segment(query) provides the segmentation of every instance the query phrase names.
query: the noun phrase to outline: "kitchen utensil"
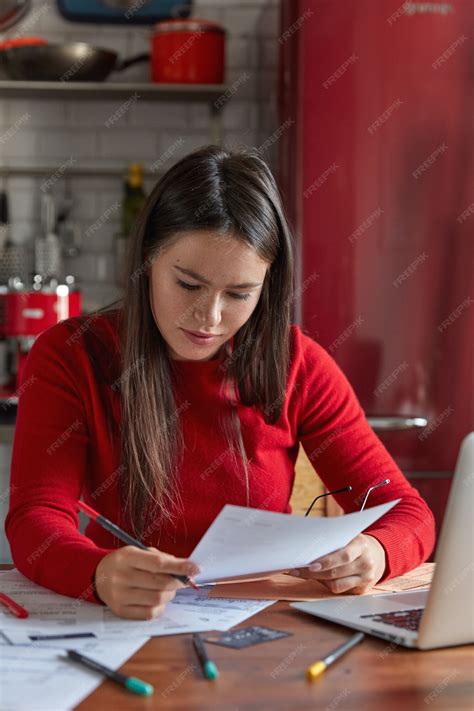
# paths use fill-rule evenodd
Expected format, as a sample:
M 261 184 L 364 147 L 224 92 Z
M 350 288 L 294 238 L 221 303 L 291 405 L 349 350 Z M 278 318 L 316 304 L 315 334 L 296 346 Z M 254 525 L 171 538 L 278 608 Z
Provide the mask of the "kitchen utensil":
M 22 283 L 27 279 L 29 266 L 26 246 L 13 243 L 11 239 L 9 216 L 9 207 L 7 191 L 3 190 L 0 193 L 0 285 L 6 285 L 14 278 L 19 278 Z
M 4 31 L 20 21 L 30 8 L 31 0 L 0 0 L 0 31 Z
M 220 24 L 211 21 L 199 19 L 165 20 L 156 24 L 151 39 L 151 66 L 152 78 L 153 82 L 220 84 L 224 82 L 225 54 L 225 43 L 226 31 Z
M 56 209 L 54 199 L 51 194 L 47 193 L 42 196 L 41 209 L 42 236 L 36 239 L 35 244 L 35 273 L 40 275 L 45 280 L 52 278 L 59 279 L 62 275 L 62 268 L 61 249 L 59 239 L 55 233 L 56 215 Z
M 133 64 L 144 61 L 149 61 L 149 54 L 142 54 L 120 61 L 117 53 L 111 50 L 96 47 L 84 42 L 72 42 L 61 44 L 49 44 L 33 46 L 14 46 L 0 51 L 0 61 L 11 79 L 39 81 L 104 81 L 112 71 L 122 71 Z
M 82 232 L 79 225 L 73 220 L 72 215 L 74 204 L 74 200 L 70 184 L 66 178 L 64 191 L 62 199 L 58 204 L 56 226 L 56 231 L 60 241 L 62 254 L 67 257 L 75 257 L 80 253 L 82 245 Z
M 143 1 L 135 0 L 58 0 L 58 10 L 68 20 L 72 22 L 82 22 L 120 24 L 153 24 L 165 18 L 189 17 L 192 6 L 192 0 L 147 0 Z
M 11 279 L 17 278 L 23 283 L 27 281 L 30 269 L 29 269 L 31 260 L 25 245 L 16 244 L 8 240 L 0 255 L 0 285 L 8 285 Z

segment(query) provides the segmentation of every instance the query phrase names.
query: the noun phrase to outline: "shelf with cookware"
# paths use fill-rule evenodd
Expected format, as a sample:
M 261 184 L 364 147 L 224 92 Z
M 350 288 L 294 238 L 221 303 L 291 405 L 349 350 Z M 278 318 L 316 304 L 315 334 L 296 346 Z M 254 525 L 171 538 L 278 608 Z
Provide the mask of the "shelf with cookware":
M 115 98 L 170 101 L 206 101 L 210 109 L 211 140 L 219 143 L 221 136 L 220 111 L 232 94 L 224 84 L 226 31 L 219 23 L 200 19 L 169 18 L 155 24 L 149 35 L 149 51 L 122 59 L 115 50 L 96 46 L 85 41 L 51 42 L 43 37 L 28 37 L 23 35 L 0 41 L 0 68 L 5 78 L 0 81 L 0 98 L 22 98 L 99 100 Z M 119 73 L 138 63 L 147 63 L 149 81 L 110 80 L 111 75 Z M 68 20 L 78 20 L 71 6 L 67 11 L 62 8 Z

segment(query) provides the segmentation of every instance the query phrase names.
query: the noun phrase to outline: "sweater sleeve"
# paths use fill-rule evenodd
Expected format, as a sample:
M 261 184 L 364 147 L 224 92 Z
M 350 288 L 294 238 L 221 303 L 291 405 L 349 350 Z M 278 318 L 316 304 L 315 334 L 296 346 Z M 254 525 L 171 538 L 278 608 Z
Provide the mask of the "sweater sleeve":
M 335 499 L 346 513 L 359 510 L 367 489 L 385 479 L 390 479 L 390 483 L 371 492 L 367 505 L 374 506 L 398 498 L 401 502 L 363 532 L 376 538 L 384 548 L 386 555 L 386 567 L 381 581 L 406 573 L 425 561 L 433 550 L 435 539 L 434 517 L 426 503 L 410 484 L 384 446 L 370 427 L 354 392 L 347 379 L 335 362 L 323 348 L 306 335 L 301 334 L 304 381 L 302 403 L 298 418 L 299 439 L 315 470 L 329 491 L 352 485 L 352 491 L 336 495 Z
M 85 409 L 74 376 L 74 344 L 68 341 L 69 327 L 61 323 L 43 332 L 35 341 L 27 359 L 20 394 L 12 457 L 10 504 L 5 527 L 15 565 L 27 577 L 37 583 L 62 594 L 93 602 L 100 603 L 94 592 L 93 575 L 98 562 L 110 551 L 98 547 L 78 530 L 78 517 L 74 503 L 81 497 L 89 452 L 89 437 Z

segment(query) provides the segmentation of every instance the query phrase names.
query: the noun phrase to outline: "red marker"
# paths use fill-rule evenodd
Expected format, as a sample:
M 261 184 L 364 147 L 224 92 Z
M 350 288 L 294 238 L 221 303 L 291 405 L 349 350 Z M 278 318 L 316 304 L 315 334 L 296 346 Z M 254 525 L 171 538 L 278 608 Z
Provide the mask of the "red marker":
M 93 509 L 82 501 L 77 501 L 77 508 L 88 516 L 88 517 L 96 522 L 126 544 L 135 546 L 143 550 L 148 550 L 147 546 L 131 536 L 116 525 Z M 170 573 L 171 576 L 177 579 L 185 585 L 189 585 L 199 591 L 199 587 L 189 577 Z
M 6 606 L 16 617 L 21 618 L 25 618 L 29 617 L 29 612 L 11 598 L 4 593 L 0 593 L 0 603 Z

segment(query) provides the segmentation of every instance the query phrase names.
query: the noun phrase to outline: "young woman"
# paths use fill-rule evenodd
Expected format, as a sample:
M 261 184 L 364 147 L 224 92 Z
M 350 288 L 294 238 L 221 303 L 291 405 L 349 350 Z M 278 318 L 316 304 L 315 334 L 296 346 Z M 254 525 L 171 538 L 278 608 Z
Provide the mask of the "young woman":
M 349 383 L 326 351 L 291 322 L 293 287 L 293 245 L 275 182 L 265 162 L 250 149 L 232 152 L 212 145 L 184 157 L 157 182 L 131 235 L 126 292 L 121 307 L 62 322 L 39 335 L 29 355 L 20 400 L 12 461 L 11 507 L 5 524 L 15 564 L 25 576 L 60 593 L 106 604 L 119 616 L 141 619 L 159 615 L 181 585 L 171 574 L 192 575 L 198 571 L 188 557 L 225 503 L 288 513 L 296 460 L 300 442 L 329 491 L 352 485 L 335 498 L 346 512 L 358 510 L 367 489 L 388 477 L 391 484 L 373 490 L 369 506 L 397 498 L 402 499 L 391 511 L 346 546 L 296 574 L 320 580 L 333 592 L 364 592 L 380 580 L 404 573 L 427 559 L 434 545 L 433 515 L 416 490 L 412 488 L 369 426 Z M 147 551 L 125 545 L 91 521 L 84 536 L 78 530 L 76 503 L 80 498 L 147 544 Z

